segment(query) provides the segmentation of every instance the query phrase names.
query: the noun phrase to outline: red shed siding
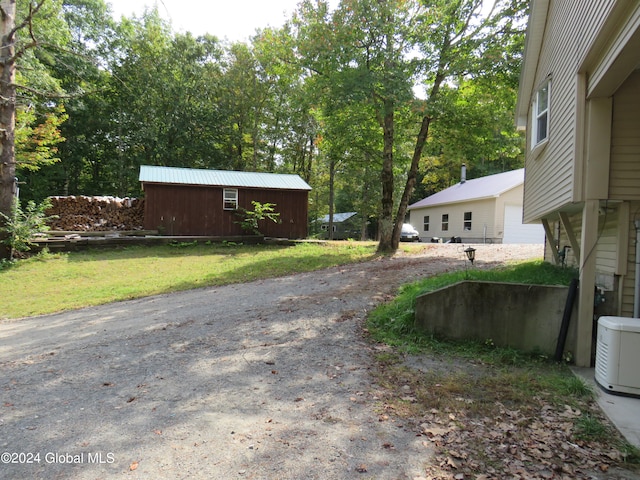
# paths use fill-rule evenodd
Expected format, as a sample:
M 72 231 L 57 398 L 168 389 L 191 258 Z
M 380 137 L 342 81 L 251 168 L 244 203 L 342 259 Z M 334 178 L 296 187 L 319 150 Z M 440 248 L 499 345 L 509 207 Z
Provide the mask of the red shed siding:
M 232 211 L 223 210 L 223 189 L 232 187 L 179 185 L 171 184 L 148 184 L 144 184 L 145 198 L 144 227 L 151 230 L 158 230 L 167 235 L 196 235 L 225 236 L 246 234 L 237 223 L 241 219 Z M 308 190 L 272 190 L 244 188 L 237 188 L 239 207 L 249 210 L 253 208 L 251 201 L 276 204 L 275 209 L 280 215 L 281 223 L 277 224 L 267 220 L 260 225 L 261 233 L 267 236 L 290 238 L 305 238 L 307 234 L 307 218 Z

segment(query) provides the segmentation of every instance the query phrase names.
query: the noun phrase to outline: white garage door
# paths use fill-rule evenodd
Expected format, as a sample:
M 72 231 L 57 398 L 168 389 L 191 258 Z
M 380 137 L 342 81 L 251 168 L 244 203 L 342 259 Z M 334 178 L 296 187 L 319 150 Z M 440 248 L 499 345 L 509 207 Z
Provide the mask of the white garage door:
M 523 210 L 521 206 L 513 205 L 506 205 L 505 209 L 504 232 L 503 243 L 508 244 L 544 244 L 544 230 L 541 224 L 523 224 L 522 221 Z

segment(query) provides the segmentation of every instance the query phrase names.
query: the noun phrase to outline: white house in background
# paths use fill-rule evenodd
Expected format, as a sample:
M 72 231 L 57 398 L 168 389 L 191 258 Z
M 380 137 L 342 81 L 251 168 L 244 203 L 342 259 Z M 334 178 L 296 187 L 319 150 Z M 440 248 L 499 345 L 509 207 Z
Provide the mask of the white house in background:
M 465 243 L 517 243 L 544 244 L 544 228 L 539 224 L 526 225 L 522 223 L 523 201 L 524 169 L 511 171 L 470 180 L 466 180 L 466 169 L 463 164 L 461 182 L 409 206 L 408 210 L 410 214 L 409 221 L 419 232 L 422 241 L 430 241 L 435 238 L 447 241 L 454 237 Z
M 559 264 L 566 246 L 570 247 L 566 259 L 579 268 L 579 279 L 576 365 L 588 366 L 592 363 L 595 287 L 610 292 L 612 314 L 624 317 L 640 317 L 640 261 L 636 258 L 640 241 L 640 3 L 636 0 L 592 0 L 584 3 L 565 0 L 532 0 L 517 106 L 517 123 L 527 134 L 524 221 L 543 223 L 547 234 L 547 259 Z

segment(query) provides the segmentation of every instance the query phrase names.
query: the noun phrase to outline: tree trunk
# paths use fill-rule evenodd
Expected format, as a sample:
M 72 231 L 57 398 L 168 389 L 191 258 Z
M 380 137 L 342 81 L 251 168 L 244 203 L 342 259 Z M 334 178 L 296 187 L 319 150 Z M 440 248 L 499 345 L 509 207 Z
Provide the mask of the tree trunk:
M 16 99 L 15 74 L 15 24 L 16 0 L 1 0 L 0 5 L 0 27 L 1 31 L 0 62 L 0 198 L 0 213 L 9 216 L 15 201 L 16 173 L 14 142 Z M 11 251 L 9 246 L 2 241 L 8 239 L 8 234 L 0 231 L 0 259 L 10 259 Z M 0 228 L 6 224 L 5 218 L 0 217 Z
M 334 159 L 330 160 L 329 173 L 329 213 L 328 236 L 329 241 L 334 239 L 334 217 L 335 177 L 336 163 Z
M 395 249 L 398 249 L 401 230 L 401 226 L 406 214 L 409 199 L 415 187 L 420 159 L 426 142 L 432 117 L 426 115 L 422 120 L 420 129 L 417 137 L 413 155 L 404 191 L 398 207 L 397 218 L 394 230 L 393 239 Z
M 394 250 L 398 248 L 401 231 L 401 226 L 405 217 L 409 199 L 415 186 L 420 159 L 427 140 L 430 126 L 433 119 L 431 115 L 425 114 L 422 120 L 415 147 L 403 194 L 398 206 L 397 219 L 394 228 L 393 236 Z M 441 62 L 432 87 L 429 96 L 431 103 L 438 97 L 441 86 L 444 81 L 445 77 L 443 72 L 444 68 Z M 449 43 L 443 49 L 448 50 Z
M 393 162 L 394 128 L 394 105 L 392 100 L 386 99 L 384 103 L 383 134 L 383 162 L 381 176 L 382 191 L 381 212 L 379 224 L 380 231 L 379 234 L 380 238 L 378 246 L 378 252 L 383 253 L 389 253 L 394 252 L 397 248 L 397 244 L 394 248 L 393 241 L 394 222 L 393 215 L 393 197 L 394 185 Z

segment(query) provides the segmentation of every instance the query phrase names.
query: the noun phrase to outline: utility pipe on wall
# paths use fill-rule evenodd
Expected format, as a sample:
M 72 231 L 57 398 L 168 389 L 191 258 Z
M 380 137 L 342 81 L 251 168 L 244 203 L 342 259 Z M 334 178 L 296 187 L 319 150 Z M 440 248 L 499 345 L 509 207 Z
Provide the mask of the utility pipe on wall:
M 636 239 L 635 262 L 635 284 L 634 305 L 634 309 L 633 318 L 640 318 L 640 220 L 635 220 L 634 222 L 636 230 Z

